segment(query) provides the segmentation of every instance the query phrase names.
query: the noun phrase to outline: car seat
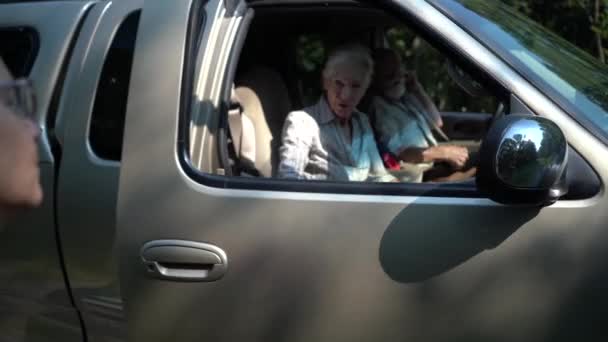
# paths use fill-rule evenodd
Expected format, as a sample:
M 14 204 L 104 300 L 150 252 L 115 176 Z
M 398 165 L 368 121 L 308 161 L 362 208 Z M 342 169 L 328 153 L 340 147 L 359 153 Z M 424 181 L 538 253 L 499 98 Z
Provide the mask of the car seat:
M 254 124 L 254 137 L 249 133 L 243 132 L 242 140 L 255 139 L 250 145 L 255 145 L 255 167 L 262 177 L 274 177 L 279 161 L 278 151 L 281 143 L 281 133 L 284 120 L 291 108 L 289 96 L 286 85 L 278 72 L 268 67 L 262 66 L 254 66 L 238 77 L 235 82 L 235 92 L 244 115 Z

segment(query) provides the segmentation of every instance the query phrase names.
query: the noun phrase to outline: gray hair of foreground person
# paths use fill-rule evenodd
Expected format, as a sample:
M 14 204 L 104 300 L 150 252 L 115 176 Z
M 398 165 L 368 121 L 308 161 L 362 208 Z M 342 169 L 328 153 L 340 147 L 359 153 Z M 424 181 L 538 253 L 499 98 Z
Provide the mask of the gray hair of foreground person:
M 322 73 L 324 79 L 330 79 L 336 75 L 340 70 L 347 69 L 353 72 L 364 74 L 364 88 L 367 89 L 371 83 L 374 67 L 374 63 L 369 50 L 360 44 L 349 44 L 338 47 L 332 52 L 328 58 Z

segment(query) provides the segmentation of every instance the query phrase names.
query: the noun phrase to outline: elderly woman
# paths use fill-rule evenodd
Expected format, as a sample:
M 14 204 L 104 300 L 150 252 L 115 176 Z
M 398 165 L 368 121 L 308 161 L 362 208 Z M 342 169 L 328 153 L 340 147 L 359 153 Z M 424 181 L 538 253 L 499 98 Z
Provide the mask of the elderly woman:
M 438 111 L 416 78 L 415 74 L 403 72 L 400 58 L 397 53 L 389 49 L 378 49 L 374 51 L 375 73 L 373 88 L 376 94 L 372 101 L 370 111 L 373 115 L 375 128 L 380 144 L 401 162 L 398 174 L 401 181 L 421 182 L 425 173 L 433 176 L 425 178 L 431 181 L 457 181 L 472 177 L 476 173 L 476 168 L 463 169 L 469 158 L 468 150 L 464 147 L 453 145 L 438 145 L 432 133 L 430 126 L 442 127 L 442 121 Z M 439 174 L 435 172 L 430 172 L 435 162 L 446 162 L 453 168 L 446 174 Z
M 360 112 L 356 108 L 370 84 L 373 70 L 373 61 L 369 53 L 364 47 L 357 45 L 339 47 L 329 56 L 323 71 L 323 84 L 324 94 L 313 106 L 289 113 L 284 123 L 278 175 L 283 178 L 344 181 L 395 181 L 394 177 L 387 172 L 379 155 L 371 126 L 366 115 Z

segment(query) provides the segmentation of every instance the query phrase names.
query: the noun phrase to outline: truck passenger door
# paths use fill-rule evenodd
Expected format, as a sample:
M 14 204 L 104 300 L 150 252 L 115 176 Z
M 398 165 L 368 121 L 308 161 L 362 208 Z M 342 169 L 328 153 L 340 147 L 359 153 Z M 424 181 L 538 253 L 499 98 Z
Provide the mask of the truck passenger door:
M 474 184 L 435 184 L 327 182 L 229 176 L 225 164 L 217 164 L 223 152 L 222 137 L 236 65 L 252 12 L 266 12 L 265 18 L 276 18 L 285 13 L 336 13 L 350 6 L 342 2 L 292 1 L 245 1 L 147 0 L 142 11 L 128 104 L 118 202 L 118 249 L 120 253 L 120 278 L 130 341 L 457 341 L 551 341 L 567 335 L 569 324 L 558 325 L 566 316 L 577 326 L 605 320 L 604 309 L 568 315 L 569 304 L 581 304 L 589 293 L 603 297 L 608 279 L 600 274 L 607 266 L 606 193 L 598 190 L 587 198 L 564 198 L 549 206 L 509 206 L 496 203 L 480 193 Z M 426 1 L 394 1 L 381 9 L 407 23 L 415 23 L 445 45 L 500 84 L 513 100 L 528 99 L 525 104 L 539 115 L 550 116 L 566 133 L 572 146 L 595 171 L 598 183 L 606 184 L 608 170 L 604 158 L 608 150 L 503 61 Z M 364 11 L 366 6 L 356 3 L 351 11 Z M 194 167 L 193 160 L 200 161 L 201 170 Z M 313 16 L 301 22 L 315 22 Z M 601 323 L 595 331 L 603 332 Z

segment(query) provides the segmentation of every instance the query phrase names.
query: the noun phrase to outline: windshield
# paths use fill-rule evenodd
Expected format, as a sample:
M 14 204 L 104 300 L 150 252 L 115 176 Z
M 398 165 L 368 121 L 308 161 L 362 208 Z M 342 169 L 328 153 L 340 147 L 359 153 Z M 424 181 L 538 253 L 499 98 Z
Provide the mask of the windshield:
M 591 129 L 604 138 L 608 138 L 608 67 L 585 52 L 506 5 L 496 0 L 428 0 L 435 6 L 451 17 L 517 69 L 527 79 L 550 96 L 564 109 L 573 115 L 584 124 L 591 124 L 597 129 Z

